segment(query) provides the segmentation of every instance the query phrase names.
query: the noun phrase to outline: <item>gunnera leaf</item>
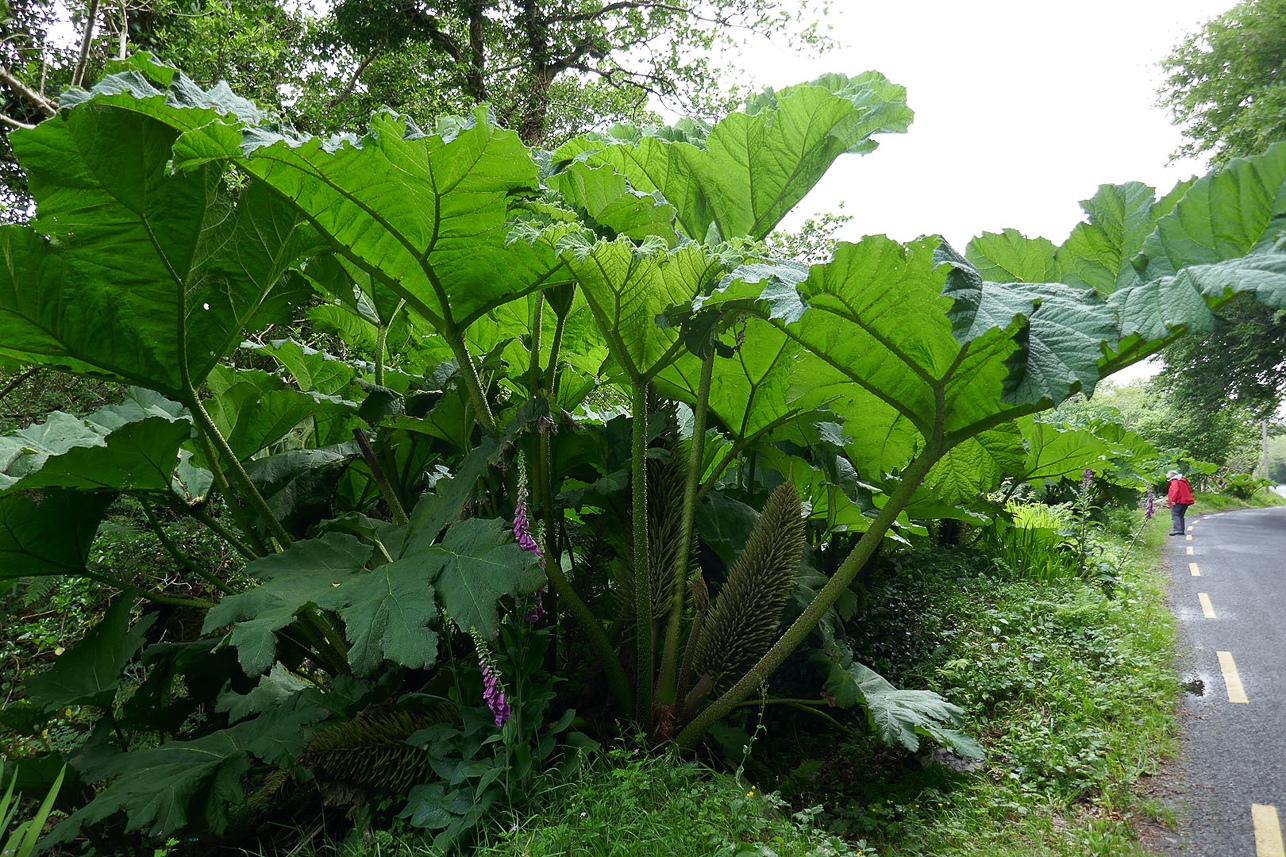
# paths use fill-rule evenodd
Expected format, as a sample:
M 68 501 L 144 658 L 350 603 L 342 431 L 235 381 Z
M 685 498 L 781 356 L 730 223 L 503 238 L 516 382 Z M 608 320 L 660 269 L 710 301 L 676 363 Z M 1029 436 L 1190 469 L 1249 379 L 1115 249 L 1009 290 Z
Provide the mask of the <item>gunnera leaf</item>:
M 794 587 L 804 544 L 804 520 L 798 492 L 792 481 L 787 481 L 777 488 L 768 500 L 759 522 L 729 572 L 727 580 L 714 601 L 698 642 L 694 662 L 694 675 L 710 674 L 715 692 L 728 688 L 767 651 L 776 637 L 784 606 Z

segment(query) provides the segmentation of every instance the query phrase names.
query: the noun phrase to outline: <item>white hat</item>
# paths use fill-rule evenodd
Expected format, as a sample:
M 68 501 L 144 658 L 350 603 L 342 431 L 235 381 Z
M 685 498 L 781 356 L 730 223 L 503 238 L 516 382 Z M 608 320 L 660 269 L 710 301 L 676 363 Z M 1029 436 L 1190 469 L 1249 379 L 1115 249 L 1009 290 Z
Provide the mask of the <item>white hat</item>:
M 1183 478 L 1182 474 L 1176 470 L 1169 470 L 1166 475 L 1168 480 L 1171 480 Z

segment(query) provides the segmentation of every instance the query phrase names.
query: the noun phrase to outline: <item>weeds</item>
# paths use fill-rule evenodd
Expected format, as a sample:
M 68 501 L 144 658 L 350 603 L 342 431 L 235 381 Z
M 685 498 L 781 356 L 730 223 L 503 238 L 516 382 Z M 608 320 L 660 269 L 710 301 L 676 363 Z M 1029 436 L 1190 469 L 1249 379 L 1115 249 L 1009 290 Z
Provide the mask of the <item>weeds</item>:
M 508 827 L 478 849 L 478 857 L 549 857 L 572 854 L 596 857 L 670 857 L 674 855 L 817 857 L 832 855 L 873 855 L 877 853 L 863 841 L 848 843 L 819 829 L 822 807 L 811 807 L 792 813 L 783 798 L 693 762 L 616 748 L 604 754 L 586 758 L 573 776 L 551 786 L 524 816 L 515 816 Z
M 1157 760 L 1174 750 L 1176 728 L 1171 711 L 1178 685 L 1172 669 L 1173 621 L 1165 605 L 1159 574 L 1129 555 L 1128 523 L 1092 531 L 1093 555 L 1122 568 L 1115 596 L 1076 576 L 1051 580 L 1007 580 L 997 577 L 988 554 L 967 551 L 920 553 L 899 568 L 850 639 L 858 652 L 870 646 L 887 654 L 883 667 L 903 685 L 926 686 L 967 710 L 966 732 L 980 737 L 988 751 L 988 763 L 974 770 L 940 751 L 907 760 L 863 740 L 837 746 L 778 726 L 759 762 L 756 772 L 798 806 L 821 802 L 827 807 L 821 822 L 831 833 L 874 840 L 884 855 L 1025 855 L 1130 855 L 1147 853 L 1134 840 L 1130 815 L 1158 815 L 1130 793 L 1133 782 L 1155 771 Z M 1154 549 L 1162 540 L 1161 525 L 1153 520 L 1140 538 Z M 806 748 L 785 749 L 789 739 Z M 799 755 L 815 758 L 800 766 Z

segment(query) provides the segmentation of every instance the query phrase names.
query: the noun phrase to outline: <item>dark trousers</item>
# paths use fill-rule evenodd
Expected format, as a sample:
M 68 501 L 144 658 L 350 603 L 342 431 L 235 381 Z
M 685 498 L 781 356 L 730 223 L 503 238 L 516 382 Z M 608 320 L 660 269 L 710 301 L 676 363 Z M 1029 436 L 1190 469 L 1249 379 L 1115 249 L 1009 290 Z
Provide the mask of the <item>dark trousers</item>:
M 1172 533 L 1185 534 L 1185 515 L 1187 510 L 1191 504 L 1173 504 L 1171 507 L 1172 521 Z

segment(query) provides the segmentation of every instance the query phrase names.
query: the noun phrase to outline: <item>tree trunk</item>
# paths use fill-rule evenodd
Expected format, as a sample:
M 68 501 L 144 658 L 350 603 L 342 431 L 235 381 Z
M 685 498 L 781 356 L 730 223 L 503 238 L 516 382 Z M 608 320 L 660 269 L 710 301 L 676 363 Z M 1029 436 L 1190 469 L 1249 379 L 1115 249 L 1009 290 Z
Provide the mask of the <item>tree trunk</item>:
M 93 35 L 99 4 L 99 0 L 90 0 L 84 34 L 80 48 L 78 60 L 73 75 L 72 84 L 77 87 L 82 84 L 87 64 L 89 51 L 92 43 Z
M 469 70 L 466 80 L 466 86 L 470 96 L 475 101 L 482 102 L 488 97 L 485 79 L 485 54 L 484 29 L 485 17 L 484 13 L 485 0 L 476 0 L 469 6 Z

